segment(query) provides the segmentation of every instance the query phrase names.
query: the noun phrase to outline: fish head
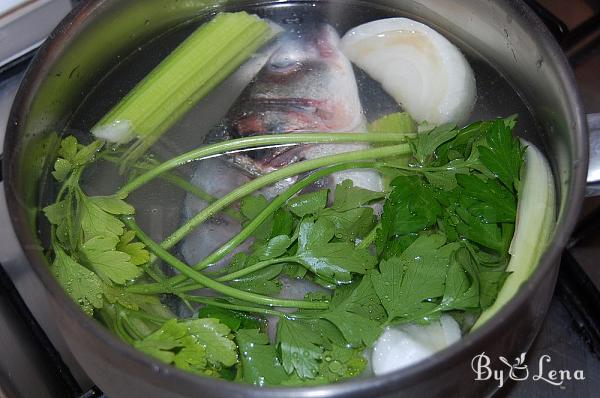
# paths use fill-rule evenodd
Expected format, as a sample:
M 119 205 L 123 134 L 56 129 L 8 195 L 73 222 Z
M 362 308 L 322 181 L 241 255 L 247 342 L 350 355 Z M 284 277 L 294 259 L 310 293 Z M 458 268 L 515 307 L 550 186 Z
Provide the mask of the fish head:
M 365 123 L 352 64 L 339 49 L 340 38 L 333 26 L 321 24 L 298 32 L 286 32 L 280 38 L 275 51 L 242 96 L 242 100 L 230 119 L 233 136 L 241 137 L 261 134 L 310 131 L 317 132 L 332 132 L 353 131 Z

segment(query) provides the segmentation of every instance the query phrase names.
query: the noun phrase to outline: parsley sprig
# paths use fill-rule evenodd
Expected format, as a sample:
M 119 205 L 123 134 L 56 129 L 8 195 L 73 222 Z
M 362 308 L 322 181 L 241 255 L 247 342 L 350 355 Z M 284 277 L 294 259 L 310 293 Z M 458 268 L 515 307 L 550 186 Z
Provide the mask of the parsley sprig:
M 417 128 L 405 115 L 394 115 L 370 127 L 391 134 L 277 135 L 244 138 L 201 148 L 162 163 L 147 159 L 132 167 L 139 171 L 113 196 L 88 196 L 79 184 L 86 167 L 103 157 L 109 160 L 112 155 L 96 141 L 84 147 L 73 137 L 63 138 L 52 175 L 60 185 L 55 202 L 43 209 L 51 227 L 52 271 L 69 295 L 90 315 L 100 319 L 121 338 L 159 360 L 195 373 L 261 385 L 299 385 L 332 382 L 360 374 L 366 365 L 362 352 L 374 343 L 385 325 L 410 322 L 428 323 L 446 312 L 478 313 L 492 305 L 507 275 L 508 247 L 513 235 L 524 147 L 512 135 L 515 118 L 479 122 L 460 129 L 444 125 L 397 145 Z M 151 240 L 135 221 L 135 209 L 126 202 L 129 193 L 158 176 L 196 195 L 198 191 L 170 172 L 179 165 L 232 150 L 275 144 L 327 143 L 336 142 L 378 142 L 378 147 L 295 164 L 258 178 L 219 199 L 200 194 L 210 205 L 161 243 Z M 197 264 L 187 265 L 169 250 L 194 228 L 219 212 L 226 212 L 242 223 L 242 231 Z M 333 172 L 361 168 L 378 169 L 387 183 L 387 192 L 373 192 L 344 181 L 331 190 L 302 191 Z M 300 300 L 279 299 L 282 278 L 302 278 L 329 289 L 327 293 L 313 293 Z M 191 306 L 203 306 L 194 318 L 178 319 L 161 301 L 163 295 L 175 295 Z M 309 172 L 270 202 L 253 192 L 278 180 Z M 227 267 L 213 272 L 210 267 L 250 239 L 253 243 L 248 251 L 235 254 Z M 150 271 L 157 260 L 177 270 L 181 274 L 167 279 Z M 272 341 L 265 332 L 266 317 L 278 318 L 277 332 Z M 202 296 L 195 291 L 207 287 L 218 294 L 214 297 Z

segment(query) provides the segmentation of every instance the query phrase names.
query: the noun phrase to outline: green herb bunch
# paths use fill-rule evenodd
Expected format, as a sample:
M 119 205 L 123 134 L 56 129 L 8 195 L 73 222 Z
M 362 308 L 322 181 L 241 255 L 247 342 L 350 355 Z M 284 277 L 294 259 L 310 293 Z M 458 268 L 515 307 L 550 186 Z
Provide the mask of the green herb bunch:
M 385 326 L 408 322 L 429 323 L 445 312 L 477 314 L 492 304 L 507 275 L 508 249 L 513 236 L 524 147 L 512 135 L 515 118 L 479 122 L 460 129 L 447 125 L 416 135 L 416 125 L 400 114 L 401 124 L 373 123 L 370 134 L 289 134 L 249 137 L 206 146 L 161 163 L 138 162 L 139 173 L 111 196 L 87 196 L 79 184 L 84 168 L 101 159 L 110 160 L 112 154 L 96 141 L 84 147 L 73 137 L 63 138 L 52 176 L 61 184 L 55 203 L 43 209 L 51 225 L 51 270 L 73 300 L 124 340 L 161 361 L 195 373 L 260 385 L 301 385 L 333 382 L 360 374 L 367 364 L 363 352 L 376 341 Z M 171 172 L 181 164 L 230 151 L 275 144 L 334 143 L 339 142 L 369 142 L 373 148 L 295 163 L 253 180 L 221 198 L 211 198 Z M 209 202 L 208 206 L 161 242 L 155 242 L 135 223 L 135 208 L 126 202 L 129 193 L 158 176 Z M 169 251 L 192 230 L 219 212 L 227 212 L 241 223 L 242 231 L 197 264 L 186 264 Z M 375 169 L 389 182 L 386 192 L 368 191 L 347 180 L 334 187 L 302 194 L 303 190 L 329 174 L 348 169 Z M 325 288 L 322 293 L 309 293 L 302 301 L 278 298 L 283 279 L 303 278 Z M 173 295 L 197 310 L 191 319 L 177 319 L 160 300 Z M 271 201 L 253 193 L 282 179 L 299 175 L 305 175 Z M 227 267 L 213 272 L 210 267 L 232 253 L 240 244 L 251 240 L 250 250 L 235 254 Z M 159 261 L 178 271 L 178 275 L 167 279 L 156 269 Z M 277 330 L 272 341 L 266 331 L 267 319 L 277 319 Z M 197 293 L 202 287 L 214 290 L 214 295 L 202 296 Z M 389 134 L 372 134 L 384 128 Z

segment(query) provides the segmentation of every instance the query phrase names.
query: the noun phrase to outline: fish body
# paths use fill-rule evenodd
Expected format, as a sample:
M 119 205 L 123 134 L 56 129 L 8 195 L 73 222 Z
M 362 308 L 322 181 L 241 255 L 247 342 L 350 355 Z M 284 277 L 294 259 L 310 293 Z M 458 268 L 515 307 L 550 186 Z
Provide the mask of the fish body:
M 340 40 L 338 33 L 329 25 L 323 24 L 302 32 L 287 33 L 283 34 L 265 65 L 244 91 L 220 124 L 220 128 L 214 130 L 206 140 L 212 142 L 264 134 L 314 132 L 365 132 L 366 125 L 352 65 L 339 48 Z M 193 175 L 192 183 L 217 198 L 255 178 L 295 162 L 366 148 L 366 144 L 308 144 L 291 147 L 278 147 L 237 153 L 200 161 Z M 224 215 L 217 215 L 196 229 L 182 244 L 182 252 L 187 263 L 194 264 L 219 247 L 241 230 L 240 223 Z M 384 187 L 377 172 L 366 170 L 353 170 L 336 173 L 317 185 L 332 189 L 343 180 L 352 179 L 355 185 L 368 189 L 380 191 Z M 205 207 L 206 203 L 188 194 L 185 203 L 184 218 L 188 219 Z M 260 193 L 270 200 L 299 178 L 292 177 L 264 189 Z

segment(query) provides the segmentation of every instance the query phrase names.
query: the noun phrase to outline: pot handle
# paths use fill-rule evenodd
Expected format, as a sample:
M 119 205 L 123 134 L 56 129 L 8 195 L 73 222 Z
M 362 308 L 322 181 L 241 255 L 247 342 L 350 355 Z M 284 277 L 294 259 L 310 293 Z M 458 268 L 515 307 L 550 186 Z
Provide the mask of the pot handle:
M 537 0 L 524 0 L 527 5 L 532 9 L 546 26 L 566 53 L 573 66 L 576 62 L 575 60 L 578 53 L 578 43 L 585 42 L 585 38 L 594 34 L 598 29 L 592 20 L 593 17 L 585 21 L 578 26 L 570 30 L 565 23 L 546 8 Z M 589 135 L 589 161 L 586 192 L 586 197 L 600 196 L 600 113 L 587 114 L 587 119 Z
M 587 118 L 589 134 L 589 161 L 587 181 L 586 196 L 590 197 L 593 196 L 600 196 L 600 113 L 595 113 L 593 114 L 588 114 Z

